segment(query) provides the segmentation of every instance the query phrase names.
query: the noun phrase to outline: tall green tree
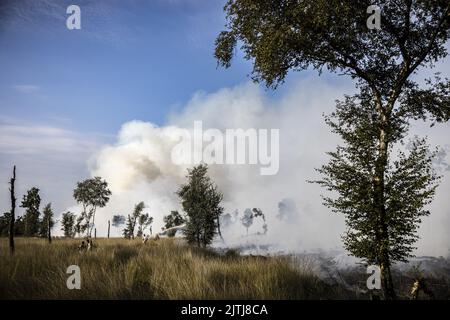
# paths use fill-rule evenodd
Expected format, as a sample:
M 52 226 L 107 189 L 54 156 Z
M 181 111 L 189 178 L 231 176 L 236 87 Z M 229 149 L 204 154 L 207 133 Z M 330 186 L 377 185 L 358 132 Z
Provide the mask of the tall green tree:
M 433 199 L 439 178 L 433 169 L 432 164 L 434 153 L 430 153 L 425 139 L 414 138 L 405 150 L 398 149 L 395 156 L 389 157 L 384 174 L 384 210 L 382 216 L 374 204 L 378 198 L 376 174 L 378 152 L 377 125 L 373 123 L 378 121 L 374 113 L 373 101 L 364 96 L 346 97 L 344 102 L 339 102 L 335 112 L 325 118 L 334 133 L 339 134 L 344 143 L 333 152 L 329 152 L 330 162 L 318 169 L 324 179 L 316 181 L 330 191 L 334 192 L 333 196 L 324 197 L 324 204 L 335 212 L 344 213 L 348 230 L 343 236 L 344 246 L 355 256 L 361 258 L 369 263 L 385 266 L 384 262 L 407 262 L 415 248 L 414 244 L 418 238 L 417 231 L 422 218 L 430 214 L 426 207 Z M 398 118 L 390 124 L 391 146 L 405 138 L 408 128 Z
M 122 233 L 125 239 L 130 239 L 134 238 L 134 222 L 131 216 L 132 215 L 128 215 L 126 221 L 125 228 L 124 228 Z
M 208 168 L 206 164 L 201 164 L 189 170 L 187 176 L 188 182 L 180 187 L 177 193 L 180 198 L 183 209 L 187 215 L 185 234 L 188 243 L 194 244 L 205 247 L 211 243 L 218 229 L 218 220 L 223 212 L 223 207 L 219 206 L 224 196 L 218 190 L 216 185 L 212 182 L 207 173 Z
M 145 218 L 140 217 L 144 216 L 143 211 L 145 207 L 145 203 L 143 202 L 138 202 L 140 203 L 136 204 L 133 213 L 130 215 L 128 215 L 126 226 L 123 232 L 124 237 L 130 239 L 134 239 L 136 226 L 139 222 L 142 218 L 143 223 L 148 223 L 149 219 L 148 213 Z M 150 225 L 153 220 L 151 217 Z
M 27 194 L 23 196 L 23 199 L 20 207 L 25 208 L 24 220 L 25 222 L 25 236 L 31 237 L 39 235 L 40 219 L 40 208 L 41 198 L 39 194 L 39 188 L 33 187 L 27 191 Z
M 138 237 L 142 237 L 145 231 L 148 227 L 150 227 L 153 222 L 153 217 L 149 216 L 149 214 L 147 213 L 145 214 L 141 214 L 138 219 L 138 228 L 137 235 Z
M 324 68 L 354 78 L 362 96 L 370 101 L 373 130 L 374 165 L 370 180 L 372 213 L 383 227 L 378 242 L 379 251 L 375 253 L 382 272 L 382 281 L 385 298 L 392 300 L 395 296 L 390 269 L 392 263 L 389 246 L 381 245 L 398 241 L 391 237 L 388 214 L 388 175 L 390 154 L 397 139 L 393 127 L 401 123 L 406 127 L 412 119 L 430 119 L 432 123 L 449 120 L 450 114 L 450 80 L 437 78 L 421 87 L 412 76 L 422 68 L 429 67 L 447 55 L 446 44 L 450 35 L 450 2 L 446 0 L 388 0 L 380 4 L 381 14 L 381 29 L 370 30 L 367 26 L 367 10 L 373 1 L 353 0 L 229 0 L 224 8 L 228 22 L 225 30 L 219 34 L 216 40 L 215 56 L 221 66 L 230 67 L 238 42 L 246 57 L 253 60 L 252 78 L 256 81 L 265 82 L 267 86 L 275 87 L 284 80 L 290 70 L 301 71 L 311 67 L 321 72 Z M 400 175 L 397 179 L 406 179 Z
M 61 223 L 62 228 L 61 229 L 64 233 L 64 237 L 66 237 L 71 238 L 75 236 L 76 230 L 75 231 L 76 216 L 75 214 L 69 211 L 66 212 L 62 214 Z
M 97 208 L 101 208 L 107 205 L 111 195 L 111 192 L 108 188 L 108 183 L 100 177 L 94 177 L 96 178 L 87 179 L 81 182 L 78 182 L 73 194 L 74 198 L 82 207 L 81 217 L 83 222 L 81 222 L 80 229 L 85 229 L 87 237 L 91 237 L 92 232 L 95 227 L 95 217 Z
M 42 219 L 40 223 L 39 235 L 44 238 L 49 238 L 49 235 L 53 227 L 55 222 L 54 223 L 53 217 L 54 215 L 51 207 L 51 203 L 49 203 L 44 207 L 43 211 L 43 215 Z

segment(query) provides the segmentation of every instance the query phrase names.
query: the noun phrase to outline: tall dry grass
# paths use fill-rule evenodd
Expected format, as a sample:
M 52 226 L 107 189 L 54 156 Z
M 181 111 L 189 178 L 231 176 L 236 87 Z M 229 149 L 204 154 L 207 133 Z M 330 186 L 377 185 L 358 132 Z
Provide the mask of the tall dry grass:
M 288 257 L 244 257 L 237 254 L 220 255 L 212 251 L 188 246 L 175 239 L 163 239 L 143 244 L 138 240 L 112 239 L 98 239 L 94 250 L 90 252 L 78 253 L 77 246 L 80 240 L 56 239 L 50 245 L 43 239 L 34 239 L 18 238 L 16 242 L 16 254 L 10 258 L 7 239 L 0 239 L 0 298 L 7 299 L 305 299 L 336 298 L 340 293 L 327 286 L 317 277 L 309 266 L 298 261 L 294 264 Z M 78 265 L 81 270 L 81 290 L 69 290 L 66 285 L 67 277 L 66 270 L 69 265 Z

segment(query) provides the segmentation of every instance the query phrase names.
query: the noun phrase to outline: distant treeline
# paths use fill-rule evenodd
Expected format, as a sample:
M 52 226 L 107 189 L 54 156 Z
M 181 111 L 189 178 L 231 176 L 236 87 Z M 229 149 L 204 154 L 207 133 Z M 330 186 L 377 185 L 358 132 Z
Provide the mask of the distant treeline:
M 53 211 L 50 202 L 45 206 L 41 213 L 40 208 L 41 202 L 41 198 L 39 194 L 39 188 L 33 187 L 27 191 L 26 195 L 24 195 L 20 206 L 26 210 L 23 216 L 15 217 L 14 230 L 15 236 L 40 237 L 48 237 L 49 225 L 51 230 L 55 222 L 53 219 Z M 9 231 L 11 212 L 5 212 L 0 217 L 0 236 L 5 237 L 9 236 Z

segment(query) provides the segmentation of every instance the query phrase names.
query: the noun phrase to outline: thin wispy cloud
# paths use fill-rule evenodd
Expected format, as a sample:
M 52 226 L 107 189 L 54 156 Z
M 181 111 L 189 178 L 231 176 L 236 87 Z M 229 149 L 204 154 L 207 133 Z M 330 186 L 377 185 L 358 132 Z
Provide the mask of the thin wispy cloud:
M 38 92 L 40 89 L 40 87 L 36 85 L 26 84 L 22 84 L 20 85 L 14 85 L 13 88 L 18 92 L 24 94 L 30 94 Z
M 97 148 L 103 137 L 99 137 L 94 134 L 84 134 L 49 125 L 36 124 L 10 121 L 5 122 L 0 122 L 0 154 L 30 155 L 31 154 L 63 155 L 74 154 L 89 154 Z

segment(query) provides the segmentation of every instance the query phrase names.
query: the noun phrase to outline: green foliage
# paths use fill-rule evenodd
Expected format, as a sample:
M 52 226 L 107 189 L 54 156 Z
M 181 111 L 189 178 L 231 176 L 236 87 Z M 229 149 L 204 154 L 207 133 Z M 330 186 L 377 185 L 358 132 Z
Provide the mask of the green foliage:
M 153 222 L 153 217 L 149 216 L 149 214 L 147 213 L 145 214 L 141 214 L 138 218 L 138 227 L 137 236 L 139 237 L 143 236 L 143 235 L 145 231 Z
M 124 228 L 122 233 L 123 233 L 124 238 L 129 239 L 135 238 L 134 237 L 134 223 L 130 215 L 129 214 L 126 221 L 126 225 L 125 228 Z
M 223 207 L 220 206 L 223 196 L 218 190 L 216 186 L 207 175 L 208 166 L 204 164 L 201 164 L 189 170 L 187 176 L 188 182 L 180 187 L 177 193 L 180 198 L 183 209 L 187 215 L 185 234 L 187 241 L 191 244 L 201 245 L 205 247 L 211 243 L 218 229 L 218 222 L 223 211 Z
M 96 209 L 99 207 L 104 207 L 108 202 L 112 193 L 108 188 L 107 182 L 98 177 L 95 178 L 87 179 L 81 182 L 78 182 L 73 194 L 75 200 L 82 205 L 81 219 L 77 223 L 77 231 L 82 232 L 86 231 L 86 236 L 90 237 L 95 226 L 95 219 Z
M 145 207 L 145 202 L 140 202 L 136 204 L 132 215 L 128 215 L 126 226 L 123 232 L 124 237 L 128 239 L 134 239 L 135 233 L 136 224 L 139 224 L 138 231 L 138 236 L 142 236 L 144 230 L 153 222 L 153 218 L 146 214 L 142 214 Z
M 165 224 L 165 229 L 168 229 L 174 227 L 179 226 L 185 223 L 185 219 L 180 215 L 178 211 L 171 211 L 170 215 L 164 216 L 163 220 Z M 176 230 L 175 230 L 168 233 L 168 236 L 171 237 L 175 236 L 176 232 Z
M 8 236 L 9 228 L 9 224 L 10 214 L 9 212 L 5 212 L 1 217 L 0 215 L 0 236 L 3 237 Z
M 48 237 L 49 229 L 48 231 L 49 222 L 50 220 L 50 229 L 53 228 L 54 224 L 53 216 L 54 216 L 51 206 L 51 203 L 49 203 L 44 207 L 43 212 L 43 216 L 41 221 L 40 222 L 40 228 L 39 233 L 40 237 L 46 238 Z
M 22 216 L 20 216 L 15 219 L 14 228 L 14 235 L 17 236 L 24 236 L 25 234 L 25 222 Z
M 338 195 L 334 198 L 324 197 L 325 204 L 335 212 L 344 213 L 348 229 L 343 238 L 345 247 L 355 256 L 364 259 L 369 263 L 379 263 L 385 259 L 384 254 L 388 255 L 389 261 L 399 261 L 406 262 L 415 248 L 413 245 L 418 238 L 416 232 L 423 216 L 429 215 L 429 211 L 423 208 L 433 199 L 438 180 L 431 163 L 433 155 L 429 153 L 425 140 L 416 138 L 412 143 L 408 154 L 402 152 L 388 161 L 385 172 L 384 195 L 384 210 L 380 211 L 374 204 L 377 196 L 376 171 L 378 153 L 377 142 L 377 131 L 374 125 L 373 108 L 371 103 L 348 98 L 343 102 L 339 103 L 335 112 L 326 119 L 332 130 L 340 135 L 346 145 L 339 146 L 335 152 L 329 152 L 330 162 L 318 170 L 325 177 L 318 183 Z M 406 128 L 393 122 L 389 130 L 392 144 L 404 137 Z
M 76 221 L 76 217 L 74 213 L 68 211 L 64 213 L 63 212 L 61 222 L 62 228 L 60 229 L 64 232 L 64 236 L 70 238 L 74 237 L 76 232 L 75 225 Z
M 421 64 L 430 64 L 445 56 L 445 43 L 449 35 L 450 22 L 448 17 L 449 11 L 449 2 L 445 0 L 409 1 L 385 1 L 380 5 L 382 12 L 381 30 L 368 30 L 366 23 L 368 16 L 366 9 L 374 2 L 367 0 L 311 0 L 307 1 L 287 0 L 228 0 L 225 9 L 228 22 L 227 29 L 219 34 L 216 40 L 215 56 L 221 66 L 229 67 L 235 52 L 235 47 L 239 43 L 246 59 L 253 61 L 253 78 L 257 81 L 263 81 L 270 86 L 274 86 L 283 81 L 289 70 L 301 71 L 311 67 L 320 70 L 325 67 L 333 71 L 337 70 L 356 78 L 361 78 L 379 88 L 394 88 L 399 81 L 403 82 Z
M 6 212 L 1 216 L 0 217 L 0 237 L 7 237 L 9 234 L 10 216 L 10 212 Z M 15 220 L 14 229 L 14 235 L 17 236 L 24 236 L 25 226 L 24 220 L 22 216 L 18 216 Z
M 118 227 L 125 223 L 125 219 L 126 220 L 125 216 L 121 215 L 114 215 L 112 220 L 112 224 L 114 227 Z
M 10 215 L 10 213 L 9 212 L 5 212 L 1 217 L 0 215 L 0 236 L 3 237 L 7 237 L 9 233 Z
M 23 201 L 22 199 L 21 207 L 26 209 L 24 217 L 25 226 L 24 235 L 27 236 L 37 236 L 39 233 L 40 219 L 39 221 L 40 215 L 40 211 L 39 211 L 41 199 L 39 193 L 39 188 L 34 187 L 27 191 L 27 194 L 23 196 Z

